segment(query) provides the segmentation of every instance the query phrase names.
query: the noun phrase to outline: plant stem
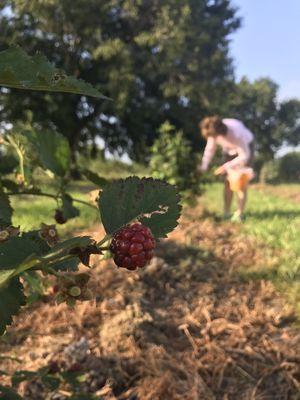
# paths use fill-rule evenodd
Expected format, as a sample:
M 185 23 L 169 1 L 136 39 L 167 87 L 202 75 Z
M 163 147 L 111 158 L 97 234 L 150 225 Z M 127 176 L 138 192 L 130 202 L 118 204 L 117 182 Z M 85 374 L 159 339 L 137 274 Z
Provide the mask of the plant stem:
M 103 244 L 109 240 L 111 239 L 111 235 L 110 234 L 106 234 L 102 240 L 97 243 L 97 247 L 101 250 L 102 249 L 101 246 Z
M 10 145 L 14 148 L 18 156 L 19 160 L 20 173 L 24 180 L 25 175 L 24 170 L 24 156 L 22 151 L 19 145 L 18 144 L 11 135 L 7 135 L 6 138 L 9 144 Z
M 8 192 L 7 195 L 23 195 L 42 196 L 52 198 L 56 200 L 58 199 L 56 198 L 62 198 L 62 195 L 56 195 L 48 193 L 38 192 L 40 193 L 34 192 Z M 97 210 L 99 209 L 95 206 L 85 201 L 79 199 L 73 198 L 72 199 L 73 201 L 79 203 L 83 204 Z

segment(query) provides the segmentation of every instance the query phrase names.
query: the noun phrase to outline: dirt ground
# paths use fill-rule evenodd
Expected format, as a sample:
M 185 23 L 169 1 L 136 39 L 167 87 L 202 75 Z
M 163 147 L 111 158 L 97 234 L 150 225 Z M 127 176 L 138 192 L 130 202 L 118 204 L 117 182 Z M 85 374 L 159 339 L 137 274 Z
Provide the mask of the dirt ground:
M 151 264 L 138 274 L 118 269 L 108 260 L 96 266 L 92 273 L 92 288 L 96 295 L 96 301 L 80 303 L 73 311 L 63 304 L 56 306 L 50 296 L 21 314 L 9 330 L 6 341 L 0 342 L 1 355 L 16 356 L 22 360 L 22 369 L 33 370 L 54 361 L 65 364 L 77 362 L 86 374 L 83 391 L 97 394 L 100 399 L 137 400 L 300 400 L 300 331 L 296 324 L 293 310 L 285 304 L 270 282 L 259 280 L 252 281 L 241 278 L 239 271 L 259 265 L 272 266 L 272 252 L 263 245 L 242 237 L 237 227 L 229 223 L 217 223 L 200 206 L 185 213 L 179 226 L 168 240 L 162 241 Z M 32 382 L 20 388 L 20 392 L 29 400 L 52 399 L 67 399 L 68 389 L 52 396 L 46 393 L 42 385 Z M 4 360 L 0 368 L 12 372 L 20 367 L 14 360 Z

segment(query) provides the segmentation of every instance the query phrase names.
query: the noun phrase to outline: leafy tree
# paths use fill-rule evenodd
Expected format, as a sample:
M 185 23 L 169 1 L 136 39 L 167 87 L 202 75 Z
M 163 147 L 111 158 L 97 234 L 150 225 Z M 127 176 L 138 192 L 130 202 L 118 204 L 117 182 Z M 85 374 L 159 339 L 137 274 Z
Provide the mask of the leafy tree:
M 278 99 L 278 86 L 275 82 L 268 78 L 263 78 L 256 80 L 252 83 L 246 78 L 243 78 L 236 86 L 230 97 L 228 104 L 229 108 L 228 112 L 232 116 L 242 120 L 253 132 L 255 136 L 258 155 L 258 170 L 262 167 L 263 163 L 273 158 L 277 150 L 285 144 L 296 145 L 300 143 L 300 101 L 295 99 L 280 102 Z
M 300 182 L 300 152 L 292 152 L 285 155 L 279 159 L 278 164 L 279 165 L 278 170 L 278 175 L 280 180 L 286 182 Z
M 158 128 L 167 119 L 178 129 L 183 129 L 185 135 L 191 139 L 195 145 L 199 144 L 197 121 L 208 113 L 219 112 L 224 106 L 224 95 L 232 85 L 233 78 L 231 60 L 228 54 L 229 35 L 237 29 L 240 22 L 230 0 L 165 0 L 140 1 L 136 0 L 33 0 L 29 2 L 22 0 L 3 0 L 0 6 L 2 10 L 0 20 L 1 28 L 0 49 L 5 49 L 9 43 L 18 43 L 32 54 L 39 49 L 59 67 L 63 67 L 71 74 L 97 84 L 99 89 L 114 101 L 104 103 L 96 99 L 84 96 L 78 97 L 71 95 L 9 92 L 1 95 L 1 118 L 3 122 L 28 118 L 28 109 L 33 111 L 33 122 L 37 128 L 55 129 L 67 137 L 74 152 L 97 137 L 102 137 L 110 150 L 127 151 L 132 158 L 143 160 L 147 147 L 153 143 Z

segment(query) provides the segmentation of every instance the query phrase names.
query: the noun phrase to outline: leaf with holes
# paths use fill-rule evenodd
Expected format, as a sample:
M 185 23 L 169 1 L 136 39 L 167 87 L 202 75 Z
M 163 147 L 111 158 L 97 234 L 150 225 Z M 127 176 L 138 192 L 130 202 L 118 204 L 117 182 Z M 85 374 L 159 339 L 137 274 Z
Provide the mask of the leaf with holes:
M 174 186 L 160 180 L 155 180 L 151 178 L 145 178 L 131 177 L 124 180 L 118 180 L 106 186 L 100 196 L 99 201 L 99 206 L 102 222 L 107 233 L 112 234 L 123 226 L 135 220 L 139 221 L 150 228 L 155 237 L 165 237 L 177 226 L 181 208 L 179 204 L 180 198 Z
M 88 83 L 71 76 L 67 76 L 64 72 L 56 68 L 41 54 L 30 56 L 19 47 L 11 47 L 6 50 L 0 52 L 0 86 L 22 89 L 72 93 L 106 99 L 98 90 Z
M 17 314 L 22 306 L 26 304 L 26 299 L 23 291 L 23 287 L 18 278 L 13 278 L 5 285 L 0 288 L 0 336 L 5 332 L 6 326 L 12 324 L 12 317 Z

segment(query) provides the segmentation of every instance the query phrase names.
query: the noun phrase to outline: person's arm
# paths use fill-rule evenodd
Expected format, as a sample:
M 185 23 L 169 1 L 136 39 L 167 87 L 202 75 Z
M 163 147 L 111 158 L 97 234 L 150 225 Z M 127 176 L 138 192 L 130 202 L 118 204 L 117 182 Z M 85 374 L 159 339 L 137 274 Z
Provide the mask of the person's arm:
M 202 159 L 201 166 L 202 167 L 200 167 L 202 171 L 206 171 L 216 151 L 217 146 L 216 139 L 213 137 L 208 137 L 207 142 Z
M 239 166 L 245 166 L 249 160 L 251 156 L 251 154 L 250 149 L 248 144 L 241 144 L 238 148 L 238 153 L 237 157 L 236 157 L 222 165 L 222 166 L 225 170 Z

